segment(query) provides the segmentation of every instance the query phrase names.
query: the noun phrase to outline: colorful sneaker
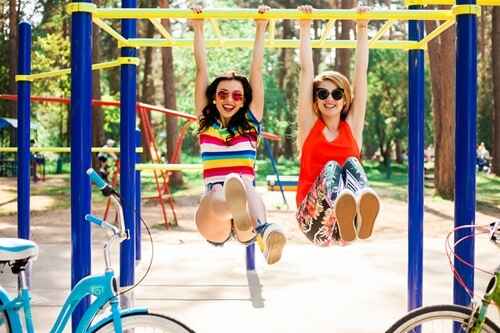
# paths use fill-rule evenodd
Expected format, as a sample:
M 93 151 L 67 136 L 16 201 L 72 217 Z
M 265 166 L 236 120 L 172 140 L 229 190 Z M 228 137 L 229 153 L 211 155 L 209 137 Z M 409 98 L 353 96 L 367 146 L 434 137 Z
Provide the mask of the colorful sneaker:
M 334 205 L 334 210 L 337 221 L 338 229 L 341 239 L 345 241 L 352 241 L 356 239 L 356 229 L 354 224 L 354 220 L 356 216 L 356 199 L 352 191 L 345 189 L 340 192 L 340 193 L 336 199 Z
M 357 195 L 356 205 L 358 221 L 357 230 L 358 237 L 361 239 L 367 239 L 372 235 L 374 224 L 380 208 L 380 201 L 378 196 L 372 189 L 367 187 L 368 188 L 361 189 Z
M 272 223 L 263 223 L 257 227 L 256 232 L 261 236 L 263 244 L 259 244 L 267 263 L 271 265 L 279 261 L 281 257 L 283 250 L 287 240 L 284 233 L 282 229 L 279 225 Z
M 247 194 L 245 186 L 242 179 L 237 174 L 231 174 L 226 177 L 223 187 L 224 188 L 225 200 L 232 215 L 234 230 L 236 237 L 240 242 L 245 243 L 253 239 L 255 235 L 253 228 L 252 218 L 249 211 L 247 203 Z

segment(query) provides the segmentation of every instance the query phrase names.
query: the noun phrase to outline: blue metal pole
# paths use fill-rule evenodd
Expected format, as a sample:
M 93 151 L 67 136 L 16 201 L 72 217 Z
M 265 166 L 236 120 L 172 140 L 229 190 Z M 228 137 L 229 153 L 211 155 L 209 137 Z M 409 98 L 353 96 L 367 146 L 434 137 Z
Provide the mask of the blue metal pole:
M 17 160 L 17 174 L 18 198 L 17 202 L 18 218 L 18 238 L 30 239 L 30 164 L 31 160 L 30 149 L 30 120 L 31 102 L 30 98 L 31 90 L 31 85 L 30 81 L 20 79 L 17 83 L 17 93 L 18 97 L 17 110 L 18 125 L 17 132 L 18 157 Z M 32 36 L 31 25 L 27 22 L 21 22 L 18 27 L 19 31 L 19 43 L 17 73 L 20 75 L 27 75 L 31 74 L 31 54 Z
M 91 273 L 91 245 L 90 224 L 85 222 L 84 216 L 90 212 L 91 206 L 91 194 L 90 181 L 85 171 L 91 166 L 91 145 L 92 123 L 91 111 L 92 87 L 92 27 L 91 14 L 87 12 L 72 12 L 71 53 L 71 110 L 70 114 L 71 130 L 71 228 L 72 250 L 71 267 L 72 271 L 71 282 L 72 288 L 83 278 Z M 74 332 L 84 312 L 88 308 L 90 299 L 86 297 L 79 305 L 73 314 L 72 322 Z
M 246 247 L 246 263 L 247 271 L 254 271 L 255 269 L 255 243 L 251 244 Z
M 423 289 L 423 225 L 424 183 L 424 116 L 425 112 L 424 99 L 424 50 L 410 50 L 408 59 L 408 92 L 409 132 L 408 144 L 409 148 L 408 163 L 408 177 L 409 181 L 408 188 L 408 309 L 410 310 L 421 306 Z M 424 25 L 422 21 L 410 20 L 409 25 L 409 39 L 418 41 L 424 37 Z M 421 6 L 410 6 L 409 9 L 421 9 Z
M 456 96 L 455 114 L 456 118 L 455 143 L 455 227 L 475 224 L 476 176 L 475 172 L 476 156 L 477 84 L 477 51 L 476 47 L 477 37 L 477 19 L 475 14 L 458 14 L 457 19 Z M 457 245 L 455 249 L 457 255 L 474 266 L 474 239 L 473 237 Z M 474 286 L 474 270 L 455 259 L 454 265 L 459 274 L 463 279 L 468 289 L 473 290 Z M 469 305 L 470 297 L 461 285 L 455 279 L 454 284 L 454 304 Z M 458 240 L 473 234 L 473 228 L 466 228 L 455 232 L 454 237 Z M 475 0 L 458 0 L 456 4 L 475 4 Z
M 273 170 L 276 176 L 277 181 L 279 185 L 283 200 L 285 205 L 288 206 L 288 205 L 284 192 L 283 186 L 280 180 L 279 176 L 279 172 L 276 165 L 276 162 L 272 153 L 272 150 L 269 143 L 265 138 L 264 141 L 264 145 L 269 157 L 270 158 Z
M 142 238 L 141 225 L 141 174 L 140 170 L 136 170 L 136 189 L 135 193 L 136 197 L 136 226 L 135 241 L 136 261 L 140 261 L 142 257 L 141 238 Z M 138 148 L 142 147 L 141 140 L 141 131 L 138 129 L 136 129 L 136 147 Z M 141 162 L 141 154 L 136 152 L 136 162 L 139 163 Z
M 135 153 L 136 141 L 136 65 L 130 64 L 122 64 L 121 69 L 120 98 L 121 102 L 120 125 L 120 189 L 126 227 L 129 231 L 130 236 L 129 240 L 122 242 L 120 254 L 120 260 L 121 264 L 120 273 L 120 283 L 121 287 L 133 285 L 135 272 L 135 248 L 136 198 L 135 194 L 136 186 L 135 163 L 136 157 Z M 126 38 L 136 38 L 136 19 L 122 19 L 122 35 Z M 135 48 L 122 48 L 121 53 L 122 57 L 136 57 L 137 53 Z M 136 0 L 122 0 L 122 8 L 137 8 Z

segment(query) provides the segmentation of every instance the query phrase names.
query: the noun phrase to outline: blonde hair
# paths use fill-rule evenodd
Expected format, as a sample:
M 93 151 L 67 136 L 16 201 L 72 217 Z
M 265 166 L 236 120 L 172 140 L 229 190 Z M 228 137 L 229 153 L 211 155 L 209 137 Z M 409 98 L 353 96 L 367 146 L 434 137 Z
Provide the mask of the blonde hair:
M 321 82 L 325 81 L 329 81 L 336 85 L 339 88 L 343 89 L 344 93 L 344 106 L 341 112 L 341 119 L 344 120 L 349 112 L 352 104 L 353 98 L 353 94 L 351 85 L 347 77 L 340 73 L 335 71 L 326 71 L 319 74 L 314 78 L 313 83 L 313 111 L 317 116 L 321 118 L 321 114 L 317 105 L 317 99 L 316 92 Z

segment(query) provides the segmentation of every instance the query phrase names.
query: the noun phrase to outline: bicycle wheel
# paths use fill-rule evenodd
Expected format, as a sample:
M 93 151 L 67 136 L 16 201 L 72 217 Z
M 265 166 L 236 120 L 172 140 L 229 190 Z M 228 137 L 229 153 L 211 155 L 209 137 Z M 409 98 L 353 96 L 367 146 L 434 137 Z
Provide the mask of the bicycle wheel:
M 10 333 L 11 331 L 11 326 L 9 318 L 7 315 L 8 314 L 4 311 L 0 311 L 0 333 Z M 0 306 L 4 305 L 3 304 L 0 300 Z
M 421 327 L 420 333 L 429 333 L 444 332 L 448 333 L 453 332 L 454 323 L 463 328 L 459 332 L 466 332 L 466 325 L 471 315 L 471 309 L 466 307 L 455 305 L 436 305 L 434 306 L 428 306 L 414 310 L 410 312 L 399 320 L 386 331 L 386 333 L 403 333 L 418 332 L 416 328 Z M 490 333 L 498 333 L 500 330 L 492 321 L 487 318 L 482 328 L 481 332 Z
M 195 332 L 185 325 L 178 321 L 169 317 L 158 314 L 149 313 L 147 314 L 130 313 L 122 316 L 122 324 L 123 330 L 127 330 L 127 332 L 142 333 L 154 332 L 169 333 L 193 333 Z M 109 321 L 104 323 L 99 327 L 95 329 L 94 333 L 113 333 L 115 332 L 112 318 Z

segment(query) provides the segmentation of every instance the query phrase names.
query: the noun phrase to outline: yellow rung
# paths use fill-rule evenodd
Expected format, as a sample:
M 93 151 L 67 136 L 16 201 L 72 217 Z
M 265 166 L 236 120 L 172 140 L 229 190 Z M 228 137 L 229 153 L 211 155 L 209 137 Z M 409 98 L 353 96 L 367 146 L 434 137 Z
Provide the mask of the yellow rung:
M 434 30 L 426 36 L 419 42 L 418 41 L 420 47 L 425 48 L 431 40 L 435 38 L 444 31 L 454 24 L 455 24 L 455 20 L 449 20 L 439 26 Z
M 405 0 L 405 4 L 406 6 L 417 5 L 455 5 L 455 0 Z M 476 0 L 476 4 L 480 6 L 500 6 L 500 0 Z
M 164 38 L 168 40 L 172 40 L 172 36 L 171 35 L 167 30 L 161 23 L 161 20 L 159 19 L 149 19 L 150 21 L 153 25 L 160 33 Z
M 385 33 L 388 30 L 393 26 L 396 21 L 394 20 L 388 20 L 380 29 L 372 39 L 370 39 L 369 43 L 369 47 L 372 47 L 376 41 L 378 41 Z
M 31 152 L 46 153 L 71 153 L 71 147 L 31 147 L 30 150 Z M 116 153 L 120 153 L 120 148 L 116 147 L 92 147 L 91 150 L 94 153 L 103 152 L 112 153 L 110 152 Z M 7 153 L 17 153 L 17 147 L 0 147 L 0 152 Z M 142 153 L 144 149 L 140 148 L 136 148 L 136 153 Z
M 256 9 L 206 9 L 199 15 L 188 9 L 162 8 L 101 8 L 94 11 L 94 16 L 104 19 L 130 19 L 134 18 L 139 19 L 160 18 L 183 19 L 214 19 L 237 20 L 272 19 L 285 19 L 296 20 L 300 19 L 329 20 L 335 19 L 340 20 L 356 20 L 360 19 L 379 20 L 395 19 L 398 20 L 449 20 L 453 15 L 450 10 L 375 10 L 364 13 L 359 13 L 353 9 L 327 9 L 315 10 L 310 14 L 305 14 L 296 9 L 271 9 L 268 13 L 259 14 Z
M 275 19 L 271 19 L 269 23 L 269 40 L 271 46 L 274 43 L 276 30 L 276 21 Z
M 335 25 L 335 20 L 329 20 L 326 25 L 325 29 L 322 32 L 320 39 L 320 45 L 324 46 L 325 41 L 326 43 L 326 38 L 331 32 Z
M 212 28 L 215 34 L 218 38 L 219 42 L 219 46 L 224 47 L 224 40 L 219 27 L 217 20 L 213 19 L 210 19 L 210 22 L 212 26 Z
M 145 164 L 136 164 L 136 170 L 147 171 L 157 171 L 155 170 L 173 171 L 202 170 L 202 165 L 200 164 L 172 164 L 152 163 L 149 163 Z
M 105 31 L 121 43 L 125 45 L 126 45 L 127 41 L 127 39 L 123 37 L 123 36 L 102 20 L 94 16 L 93 18 L 93 22 L 103 30 Z
M 185 39 L 181 39 L 169 41 L 164 39 L 145 39 L 137 38 L 135 39 L 129 39 L 129 45 L 132 47 L 175 47 L 192 48 L 193 43 L 192 40 Z M 406 50 L 410 49 L 421 48 L 416 41 L 379 40 L 374 43 L 372 48 L 391 49 L 402 49 Z M 311 44 L 313 48 L 356 48 L 356 40 L 327 40 L 322 45 L 320 40 L 312 40 Z M 274 40 L 267 40 L 264 45 L 269 48 L 299 48 L 299 40 L 292 40 L 276 39 Z M 253 48 L 254 39 L 232 39 L 230 40 L 225 40 L 223 46 L 226 48 L 234 48 L 238 47 L 245 48 Z M 220 47 L 220 41 L 212 39 L 205 42 L 206 47 L 211 48 Z

